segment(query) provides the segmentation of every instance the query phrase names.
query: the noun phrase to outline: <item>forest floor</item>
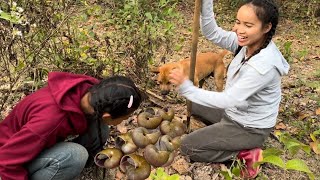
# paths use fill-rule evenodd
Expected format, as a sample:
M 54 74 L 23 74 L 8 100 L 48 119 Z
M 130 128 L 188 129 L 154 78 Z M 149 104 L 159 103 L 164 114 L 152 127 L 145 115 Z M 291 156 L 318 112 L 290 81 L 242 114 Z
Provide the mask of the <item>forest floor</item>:
M 277 124 L 272 134 L 264 144 L 264 149 L 269 148 L 283 149 L 285 153 L 281 157 L 284 162 L 296 158 L 303 160 L 310 170 L 315 175 L 315 179 L 320 179 L 320 157 L 312 149 L 309 155 L 300 150 L 295 156 L 290 155 L 285 148 L 283 143 L 277 138 L 276 133 L 289 133 L 292 137 L 309 146 L 312 141 L 309 134 L 316 130 L 319 130 L 320 124 L 320 51 L 319 31 L 307 26 L 307 22 L 282 18 L 279 24 L 276 35 L 273 40 L 287 58 L 291 67 L 288 75 L 282 78 L 282 99 Z M 188 158 L 178 154 L 171 166 L 164 168 L 167 174 L 178 174 L 181 180 L 212 180 L 225 179 L 219 172 L 224 169 L 230 167 L 222 164 L 204 163 L 190 163 Z M 193 15 L 193 11 L 192 7 L 181 7 L 182 19 L 181 23 L 177 24 L 178 33 L 177 37 L 182 37 L 186 40 L 181 44 L 182 49 L 166 56 L 169 61 L 175 61 L 190 56 L 191 52 L 191 47 Z M 292 179 L 296 180 L 303 179 L 309 179 L 307 174 L 299 171 L 287 170 L 278 167 L 268 163 L 262 165 L 262 170 L 257 179 Z M 161 106 L 168 106 L 175 109 L 176 117 L 186 121 L 187 113 L 185 100 L 174 92 L 169 93 L 170 99 L 176 100 L 168 102 L 160 98 L 144 104 L 144 107 L 156 105 Z M 219 25 L 225 29 L 231 29 L 235 13 L 222 10 L 217 10 L 216 16 Z M 198 52 L 215 51 L 220 51 L 218 47 L 207 40 L 200 34 L 198 45 Z M 131 117 L 131 121 L 122 123 L 113 129 L 116 131 L 125 132 L 129 128 L 136 125 L 136 114 Z M 105 179 L 124 179 L 127 177 L 117 169 L 107 170 Z M 88 168 L 79 179 L 96 179 L 94 168 Z M 191 130 L 193 131 L 205 125 L 191 117 Z M 214 90 L 212 86 L 213 79 L 209 77 L 206 81 L 204 89 Z M 156 85 L 153 89 L 149 89 L 155 94 L 160 94 Z M 228 55 L 225 59 L 226 64 L 231 61 L 232 56 Z M 153 80 L 156 75 L 150 75 Z M 231 179 L 239 179 L 236 176 Z M 160 64 L 160 57 L 157 63 Z
M 315 177 L 315 179 L 320 179 L 320 156 L 313 150 L 308 154 L 300 150 L 295 156 L 290 155 L 285 149 L 284 144 L 277 138 L 276 134 L 280 132 L 289 134 L 301 142 L 308 146 L 313 142 L 309 134 L 319 129 L 320 125 L 320 48 L 319 31 L 314 28 L 310 28 L 307 23 L 301 20 L 291 20 L 286 18 L 282 18 L 279 24 L 276 35 L 273 39 L 283 53 L 287 58 L 290 65 L 290 70 L 288 75 L 283 77 L 282 84 L 282 98 L 277 124 L 272 134 L 265 143 L 263 149 L 270 148 L 280 149 L 286 151 L 281 157 L 285 163 L 290 159 L 297 158 L 303 160 Z M 181 156 L 178 152 L 172 164 L 164 169 L 168 175 L 178 174 L 181 180 L 220 180 L 225 179 L 220 172 L 230 167 L 228 164 L 200 163 L 191 163 L 188 157 Z M 167 62 L 174 61 L 191 56 L 192 25 L 193 21 L 193 7 L 180 5 L 181 20 L 177 24 L 177 33 L 175 41 L 180 42 L 181 49 L 166 55 Z M 168 99 L 164 99 L 155 95 L 160 95 L 159 88 L 155 85 L 150 91 L 153 95 L 151 95 L 149 101 L 145 102 L 142 107 L 155 106 L 165 106 L 175 109 L 175 117 L 183 121 L 187 120 L 187 111 L 185 99 L 179 96 L 176 92 L 172 92 L 168 95 Z M 256 179 L 267 179 L 282 180 L 289 179 L 294 180 L 309 179 L 307 174 L 303 172 L 283 169 L 268 163 L 262 165 L 262 170 Z M 92 165 L 84 170 L 80 177 L 76 180 L 115 179 L 121 180 L 126 179 L 126 175 L 121 172 L 118 168 L 106 170 L 104 179 L 102 176 L 102 169 Z M 115 127 L 111 127 L 111 143 L 117 134 L 127 131 L 133 127 L 137 126 L 136 118 L 138 113 L 143 109 L 141 108 L 134 113 L 128 120 Z M 216 15 L 218 24 L 226 30 L 230 30 L 233 25 L 233 20 L 236 12 L 226 11 L 223 9 L 218 9 Z M 198 45 L 198 52 L 219 51 L 219 47 L 206 40 L 200 33 Z M 193 131 L 206 125 L 192 117 L 191 120 L 191 130 Z M 204 89 L 210 90 L 214 90 L 213 79 L 210 78 L 205 81 Z M 232 55 L 228 55 L 225 59 L 226 66 L 231 61 Z M 160 58 L 163 52 L 157 52 L 159 57 L 154 64 L 160 64 Z M 156 76 L 155 74 L 150 74 L 150 78 L 154 80 Z M 2 117 L 9 112 L 1 112 Z M 182 37 L 185 41 L 179 41 Z M 231 179 L 239 179 L 236 176 Z

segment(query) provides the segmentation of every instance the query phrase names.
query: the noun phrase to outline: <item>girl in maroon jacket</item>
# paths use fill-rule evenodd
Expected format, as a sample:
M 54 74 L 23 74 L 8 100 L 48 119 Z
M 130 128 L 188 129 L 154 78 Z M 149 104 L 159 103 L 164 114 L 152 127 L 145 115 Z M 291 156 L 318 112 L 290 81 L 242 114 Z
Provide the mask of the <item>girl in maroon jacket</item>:
M 16 180 L 33 179 L 37 180 L 56 179 L 72 179 L 79 175 L 83 169 L 89 157 L 94 155 L 101 150 L 100 141 L 106 142 L 109 131 L 108 125 L 115 125 L 128 118 L 131 113 L 138 108 L 141 102 L 141 95 L 138 89 L 130 79 L 120 76 L 110 77 L 99 82 L 97 79 L 88 76 L 59 72 L 49 73 L 48 84 L 47 86 L 26 97 L 14 107 L 12 111 L 0 124 L 0 179 L 5 180 Z M 71 142 L 64 141 L 69 135 L 80 135 Z M 102 132 L 100 137 L 98 127 L 100 127 Z

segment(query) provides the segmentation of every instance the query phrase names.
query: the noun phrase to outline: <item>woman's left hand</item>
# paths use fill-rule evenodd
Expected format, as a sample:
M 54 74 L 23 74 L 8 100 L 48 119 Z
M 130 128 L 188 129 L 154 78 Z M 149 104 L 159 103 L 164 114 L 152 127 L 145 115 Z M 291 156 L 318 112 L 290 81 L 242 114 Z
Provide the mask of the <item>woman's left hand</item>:
M 173 85 L 179 86 L 186 80 L 189 78 L 183 73 L 183 69 L 181 68 L 176 68 L 172 70 L 171 71 L 169 75 L 169 79 L 170 83 L 175 84 Z

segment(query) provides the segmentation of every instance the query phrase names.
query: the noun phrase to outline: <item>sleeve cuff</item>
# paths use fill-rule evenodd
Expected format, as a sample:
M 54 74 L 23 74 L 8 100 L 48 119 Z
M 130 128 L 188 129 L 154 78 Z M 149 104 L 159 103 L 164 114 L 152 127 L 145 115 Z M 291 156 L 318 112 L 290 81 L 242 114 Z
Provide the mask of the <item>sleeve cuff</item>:
M 179 92 L 183 94 L 188 88 L 189 87 L 193 86 L 193 84 L 191 80 L 188 79 L 184 81 L 179 87 Z

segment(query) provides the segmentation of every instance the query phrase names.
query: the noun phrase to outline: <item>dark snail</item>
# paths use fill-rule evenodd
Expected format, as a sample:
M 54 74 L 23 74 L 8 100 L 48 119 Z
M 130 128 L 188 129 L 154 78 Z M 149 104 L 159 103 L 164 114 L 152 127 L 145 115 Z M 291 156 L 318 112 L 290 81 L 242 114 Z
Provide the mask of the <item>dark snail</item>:
M 121 171 L 127 174 L 127 179 L 130 180 L 143 180 L 149 177 L 151 171 L 151 167 L 149 163 L 141 156 L 136 154 L 131 154 L 127 155 L 124 155 L 121 159 L 120 163 L 120 167 Z
M 138 127 L 138 128 L 133 129 L 131 133 L 133 142 L 140 148 L 144 148 L 145 147 L 149 144 L 155 144 L 161 135 L 161 132 L 159 130 L 155 131 L 148 131 L 146 128 L 142 127 Z
M 181 143 L 180 137 L 171 138 L 169 135 L 165 135 L 161 137 L 155 145 L 149 144 L 144 150 L 144 156 L 147 161 L 153 166 L 158 167 L 162 166 L 162 167 L 170 165 L 173 161 L 175 156 L 175 150 L 180 147 L 180 143 Z
M 162 121 L 162 123 L 160 125 L 160 130 L 162 134 L 165 134 L 171 136 L 172 138 L 183 135 L 186 131 L 187 128 L 186 128 L 185 124 L 182 123 L 178 121 Z
M 160 124 L 162 120 L 162 116 L 161 118 L 159 111 L 159 108 L 147 108 L 144 112 L 140 113 L 137 118 L 137 122 L 140 127 L 144 127 L 148 129 L 153 129 L 157 128 Z
M 159 147 L 160 145 L 161 149 L 166 149 L 168 151 L 173 151 L 179 148 L 181 143 L 181 136 L 179 136 L 172 138 L 172 137 L 168 135 L 164 135 L 160 138 L 159 143 Z
M 160 112 L 159 110 L 160 116 L 164 119 L 162 120 L 166 120 L 171 121 L 174 117 L 174 110 L 171 108 L 162 108 L 164 109 L 160 109 Z
M 168 159 L 169 161 L 170 152 L 166 150 L 162 150 L 155 146 L 150 144 L 151 145 L 146 146 L 146 148 L 144 150 L 144 156 L 148 163 L 149 163 L 153 166 L 158 167 L 162 166 L 167 163 Z
M 172 164 L 172 162 L 173 162 L 176 155 L 175 151 L 174 151 L 170 153 L 169 156 L 169 157 L 166 163 L 162 165 L 162 167 L 166 167 Z
M 122 158 L 123 154 L 121 150 L 116 148 L 108 148 L 106 149 L 101 151 L 95 155 L 94 160 L 95 164 L 100 167 L 103 167 L 111 169 L 116 167 L 119 166 L 121 158 Z
M 181 138 L 185 133 L 187 128 L 184 124 L 174 119 L 174 110 L 170 108 L 161 109 L 156 107 L 145 108 L 145 111 L 138 115 L 137 120 L 139 127 L 136 128 L 124 134 L 118 135 L 115 139 L 115 144 L 116 148 L 108 148 L 97 153 L 94 158 L 95 164 L 100 167 L 111 168 L 119 167 L 122 172 L 126 173 L 128 180 L 142 180 L 149 177 L 151 170 L 151 165 L 155 167 L 163 167 L 168 166 L 173 162 L 176 155 L 176 151 L 180 146 L 181 142 Z M 132 154 L 139 148 L 143 148 L 143 156 Z

